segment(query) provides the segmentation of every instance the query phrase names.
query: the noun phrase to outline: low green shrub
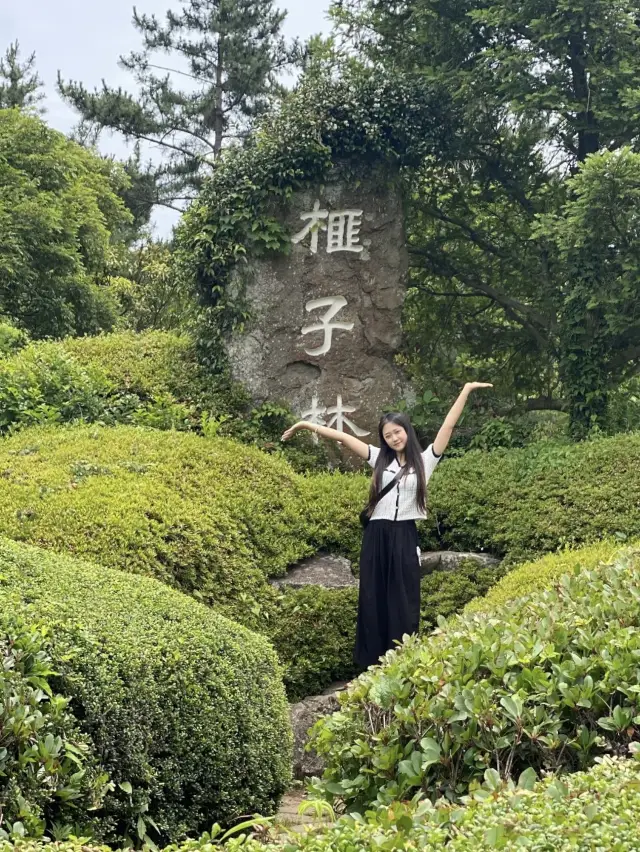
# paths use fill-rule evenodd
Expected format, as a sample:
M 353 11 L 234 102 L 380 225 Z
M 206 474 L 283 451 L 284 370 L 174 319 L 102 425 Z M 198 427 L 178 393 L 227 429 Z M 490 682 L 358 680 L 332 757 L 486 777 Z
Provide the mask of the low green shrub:
M 51 343 L 35 342 L 0 363 L 0 434 L 35 424 L 82 421 L 90 423 L 139 425 L 155 429 L 191 431 L 211 437 L 231 437 L 244 443 L 256 445 L 268 453 L 282 455 L 300 472 L 326 467 L 328 458 L 325 444 L 314 445 L 307 434 L 285 444 L 280 443 L 280 435 L 295 419 L 285 405 L 266 403 L 254 408 L 246 391 L 226 375 L 211 375 L 198 362 L 194 345 L 189 337 L 161 331 L 143 332 L 122 332 L 91 337 L 71 338 Z M 0 322 L 0 359 L 4 354 L 3 345 L 18 349 L 17 330 Z
M 15 326 L 10 320 L 0 317 L 0 358 L 11 356 L 27 344 L 29 340 L 29 335 L 24 331 Z
M 355 852 L 373 849 L 434 852 L 445 849 L 449 852 L 478 852 L 500 849 L 527 849 L 536 852 L 574 852 L 578 850 L 600 850 L 608 852 L 638 852 L 637 816 L 640 809 L 640 764 L 637 760 L 605 758 L 591 770 L 560 778 L 552 776 L 535 785 L 532 773 L 525 773 L 518 786 L 502 784 L 496 773 L 488 772 L 486 782 L 463 807 L 449 805 L 441 800 L 435 807 L 428 801 L 397 802 L 371 810 L 362 815 L 345 816 L 327 828 L 318 828 L 305 835 L 292 835 L 265 846 L 257 840 L 233 840 L 225 847 L 230 852 L 262 852 L 269 849 L 292 852 Z M 178 852 L 197 852 L 206 848 L 204 839 L 181 846 Z
M 530 593 L 552 586 L 563 575 L 582 568 L 592 569 L 612 561 L 621 548 L 620 541 L 608 540 L 574 550 L 566 549 L 558 553 L 553 553 L 515 567 L 500 579 L 484 593 L 478 593 L 465 608 L 467 612 L 484 612 L 491 611 L 498 605 L 511 602 Z
M 90 811 L 100 807 L 106 791 L 107 778 L 98 772 L 86 737 L 80 734 L 77 721 L 70 710 L 68 698 L 54 692 L 51 684 L 55 674 L 50 639 L 41 625 L 27 623 L 5 608 L 0 615 L 0 839 L 15 836 L 41 837 L 47 829 L 60 838 L 75 824 L 91 828 Z
M 321 795 L 357 811 L 374 803 L 406 798 L 421 789 L 431 797 L 461 798 L 489 767 L 508 780 L 531 766 L 537 771 L 577 771 L 590 765 L 603 751 L 624 754 L 640 733 L 640 696 L 638 688 L 638 660 L 640 656 L 640 553 L 632 552 L 610 565 L 566 575 L 551 589 L 536 592 L 514 603 L 497 607 L 489 614 L 464 614 L 446 622 L 428 639 L 410 638 L 401 649 L 389 652 L 384 664 L 361 676 L 342 698 L 341 711 L 317 723 L 314 746 L 327 762 L 327 770 L 316 788 Z
M 469 559 L 461 562 L 453 572 L 436 572 L 426 575 L 421 582 L 421 619 L 423 632 L 433 629 L 441 617 L 448 617 L 460 611 L 464 606 L 486 594 L 505 575 L 506 570 L 502 565 L 484 566 L 475 560 Z
M 365 850 L 386 850 L 390 852 L 434 852 L 445 849 L 449 852 L 481 852 L 499 849 L 528 849 L 534 852 L 597 852 L 638 852 L 637 814 L 640 810 L 640 764 L 637 760 L 604 758 L 590 770 L 559 779 L 552 776 L 534 785 L 532 775 L 526 772 L 518 786 L 501 784 L 490 772 L 482 788 L 462 807 L 440 802 L 434 807 L 429 801 L 394 802 L 359 815 L 344 816 L 326 827 L 316 828 L 304 833 L 272 833 L 264 843 L 255 836 L 232 838 L 223 846 L 229 852 L 361 852 Z M 14 846 L 0 843 L 0 852 L 40 852 L 45 848 L 63 852 L 105 852 L 104 847 L 86 846 L 80 841 L 43 846 L 34 842 L 20 841 Z M 200 838 L 165 848 L 164 852 L 210 852 L 218 848 L 224 835 L 216 829 Z
M 56 674 L 49 677 L 53 690 L 70 699 L 69 707 L 90 747 L 90 756 L 112 781 L 112 789 L 95 815 L 97 836 L 113 842 L 150 837 L 157 843 L 180 839 L 188 833 L 203 832 L 215 819 L 228 824 L 247 812 L 272 813 L 290 780 L 291 740 L 287 705 L 276 656 L 267 641 L 156 581 L 0 540 L 0 612 L 15 611 L 28 625 L 44 625 L 51 642 L 49 652 Z
M 435 474 L 430 483 L 431 515 L 423 541 L 439 549 L 450 547 L 457 550 L 487 551 L 517 562 L 566 547 L 574 547 L 608 538 L 623 540 L 640 536 L 640 478 L 636 475 L 640 464 L 640 434 L 635 433 L 573 445 L 540 443 L 522 450 L 499 450 L 490 453 L 470 452 L 460 459 L 450 459 Z

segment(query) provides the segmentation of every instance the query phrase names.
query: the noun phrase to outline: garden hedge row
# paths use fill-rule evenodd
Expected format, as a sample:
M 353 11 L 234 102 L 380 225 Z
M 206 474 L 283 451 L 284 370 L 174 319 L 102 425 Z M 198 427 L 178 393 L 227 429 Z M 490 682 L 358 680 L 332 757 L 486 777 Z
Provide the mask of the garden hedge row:
M 640 764 L 637 760 L 605 758 L 590 770 L 562 778 L 550 777 L 532 786 L 530 777 L 523 778 L 520 786 L 503 787 L 491 776 L 466 807 L 452 807 L 441 801 L 435 809 L 429 802 L 394 803 L 370 811 L 362 816 L 345 816 L 327 827 L 300 834 L 291 833 L 276 835 L 267 843 L 244 836 L 229 840 L 223 847 L 228 852 L 359 852 L 376 849 L 391 852 L 483 852 L 499 849 L 526 849 L 532 852 L 597 852 L 638 852 L 638 813 L 640 809 Z M 45 848 L 57 852 L 109 852 L 102 847 L 88 846 L 79 841 L 43 846 L 34 842 L 18 841 L 16 845 L 0 842 L 0 852 L 41 852 Z M 214 852 L 223 834 L 216 831 L 199 839 L 168 847 L 163 852 Z
M 364 502 L 367 485 L 365 477 L 327 474 L 303 477 L 295 474 L 285 461 L 232 441 L 126 427 L 80 427 L 27 429 L 0 442 L 0 534 L 92 560 L 113 568 L 152 576 L 210 605 L 237 621 L 270 637 L 285 666 L 285 680 L 292 700 L 352 676 L 356 602 L 354 590 L 307 590 L 279 592 L 268 581 L 285 573 L 288 566 L 324 548 L 357 559 L 361 533 L 355 509 Z M 422 602 L 425 625 L 431 626 L 439 614 L 448 615 L 491 586 L 501 572 L 470 565 L 454 575 L 431 575 L 423 580 Z
M 640 538 L 640 432 L 573 445 L 539 443 L 526 449 L 498 450 L 489 453 L 471 452 L 459 459 L 450 459 L 437 471 L 430 483 L 431 520 L 425 541 L 434 546 L 465 550 L 487 551 L 514 561 L 520 561 L 563 548 L 593 543 L 605 538 Z
M 530 767 L 542 771 L 576 771 L 588 767 L 598 755 L 608 752 L 626 754 L 630 742 L 640 739 L 640 695 L 638 691 L 638 660 L 640 656 L 640 551 L 631 551 L 611 564 L 565 576 L 553 587 L 482 614 L 465 613 L 446 622 L 426 640 L 411 638 L 401 649 L 389 652 L 384 665 L 370 670 L 348 690 L 337 713 L 319 722 L 315 731 L 315 747 L 327 760 L 327 769 L 316 790 L 350 809 L 364 809 L 374 802 L 407 798 L 420 788 L 434 798 L 443 795 L 457 800 L 491 767 L 509 779 Z
M 283 456 L 299 471 L 326 469 L 328 457 L 325 444 L 313 444 L 308 436 L 300 436 L 284 445 L 278 440 L 294 418 L 289 409 L 281 404 L 266 403 L 256 409 L 245 390 L 225 374 L 210 374 L 197 360 L 194 343 L 188 336 L 158 331 L 140 333 L 124 332 L 50 342 L 34 342 L 15 352 L 11 352 L 17 330 L 0 322 L 0 434 L 39 424 L 76 422 L 138 425 L 162 430 L 175 429 L 213 436 L 220 434 Z
M 131 575 L 0 539 L 0 612 L 17 612 L 26 623 L 46 630 L 50 640 L 50 655 L 58 675 L 49 679 L 55 691 L 71 700 L 70 709 L 90 746 L 90 756 L 116 785 L 96 815 L 100 835 L 110 841 L 145 835 L 164 842 L 207 829 L 215 819 L 228 823 L 244 813 L 273 812 L 290 779 L 291 735 L 280 666 L 267 641 L 189 598 L 149 578 Z

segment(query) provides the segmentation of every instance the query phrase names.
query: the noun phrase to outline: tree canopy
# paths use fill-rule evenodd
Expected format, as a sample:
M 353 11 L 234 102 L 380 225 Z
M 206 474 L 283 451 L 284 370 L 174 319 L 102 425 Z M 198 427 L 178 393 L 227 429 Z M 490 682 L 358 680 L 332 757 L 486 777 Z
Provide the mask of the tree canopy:
M 109 264 L 113 242 L 131 218 L 121 197 L 128 180 L 121 166 L 112 161 L 98 157 L 45 125 L 39 118 L 14 109 L 0 111 L 0 314 L 6 315 L 36 338 L 92 333 L 112 326 L 115 316 L 113 305 L 100 283 Z
M 122 66 L 132 73 L 140 94 L 131 94 L 104 84 L 91 94 L 81 82 L 65 82 L 59 75 L 58 88 L 63 98 L 79 112 L 83 121 L 99 129 L 106 128 L 121 133 L 126 139 L 154 144 L 164 155 L 163 163 L 156 169 L 156 202 L 181 209 L 200 187 L 226 140 L 241 136 L 254 116 L 265 111 L 282 89 L 277 76 L 292 62 L 294 52 L 286 44 L 281 32 L 285 14 L 277 10 L 273 0 L 183 0 L 180 12 L 168 10 L 164 24 L 154 16 L 134 12 L 133 22 L 143 41 L 143 49 L 119 60 Z

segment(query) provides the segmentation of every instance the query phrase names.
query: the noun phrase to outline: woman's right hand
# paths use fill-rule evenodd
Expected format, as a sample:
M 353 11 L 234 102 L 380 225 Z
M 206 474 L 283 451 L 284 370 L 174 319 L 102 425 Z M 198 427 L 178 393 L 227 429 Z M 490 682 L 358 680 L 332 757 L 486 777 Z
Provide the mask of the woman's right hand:
M 281 441 L 286 441 L 293 437 L 294 434 L 301 429 L 305 428 L 306 424 L 304 421 L 300 421 L 292 426 L 284 432 L 281 437 Z

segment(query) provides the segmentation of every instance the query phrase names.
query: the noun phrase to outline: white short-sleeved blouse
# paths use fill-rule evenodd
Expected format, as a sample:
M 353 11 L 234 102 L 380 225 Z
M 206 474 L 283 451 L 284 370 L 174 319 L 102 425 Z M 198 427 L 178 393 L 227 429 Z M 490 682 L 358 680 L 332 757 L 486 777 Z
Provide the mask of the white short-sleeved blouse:
M 424 519 L 427 515 L 420 511 L 416 503 L 417 485 L 417 477 L 415 472 L 411 471 L 400 479 L 396 486 L 378 502 L 371 516 L 371 520 L 385 519 L 394 521 L 415 520 Z M 428 482 L 441 457 L 436 455 L 432 444 L 422 453 L 425 475 L 425 481 Z M 383 473 L 382 487 L 390 483 L 399 469 L 399 463 L 395 458 Z M 379 448 L 369 445 L 368 463 L 373 469 L 380 452 Z

